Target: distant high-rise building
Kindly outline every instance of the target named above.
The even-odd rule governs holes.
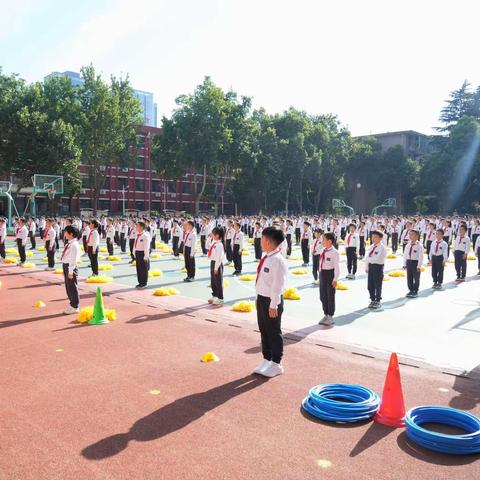
[[[156,118],[156,105],[153,100],[153,93],[143,91],[139,90],[134,90],[135,95],[141,104],[144,121],[144,125],[148,126],[157,127]]]
[[[157,104],[154,102],[153,93],[134,89],[134,94],[141,104],[143,120],[143,125],[151,127],[157,127]],[[64,72],[54,72],[44,77],[44,81],[53,78],[64,77],[69,78],[73,86],[79,86],[83,85],[84,81],[79,72],[66,71]]]
[[[54,78],[65,77],[70,79],[73,86],[77,87],[83,85],[84,82],[80,75],[80,73],[70,71],[66,71],[64,72],[53,72],[45,77],[44,76],[44,81],[49,80],[47,79]]]

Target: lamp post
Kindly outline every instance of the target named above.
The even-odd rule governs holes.
[[[125,217],[125,191],[128,191],[128,185],[126,189],[124,184],[122,187],[122,207],[123,217]]]

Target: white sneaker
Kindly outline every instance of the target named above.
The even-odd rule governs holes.
[[[312,285],[318,285],[319,284],[319,280],[314,280],[312,283]]]
[[[276,376],[280,375],[284,373],[284,369],[282,365],[274,362],[272,362],[270,366],[267,369],[263,370],[260,374],[268,378],[272,378]]]
[[[320,320],[319,325],[324,325],[328,326],[333,325],[334,321],[333,322],[333,317],[326,314],[322,320]]]
[[[334,323],[333,316],[329,315],[327,315],[327,317],[325,325],[333,325]]]
[[[262,374],[264,370],[265,370],[270,367],[270,366],[272,363],[271,361],[264,359],[263,359],[261,363],[254,369],[253,373],[260,374]]]
[[[222,299],[215,298],[212,302],[213,305],[222,305],[224,302],[224,300]]]
[[[216,297],[214,297],[212,296],[209,300],[208,298],[208,303],[211,304],[212,304]]]
[[[69,306],[67,309],[65,309],[63,313],[67,315],[77,313],[80,311],[78,310],[80,309]]]

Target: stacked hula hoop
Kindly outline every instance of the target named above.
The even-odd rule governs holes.
[[[413,442],[423,447],[434,451],[451,454],[459,455],[480,453],[480,419],[477,417],[467,412],[447,407],[435,406],[421,406],[410,409],[406,416],[406,434]],[[458,428],[468,433],[459,435],[449,435],[436,432],[423,428],[422,425],[429,423],[441,424]]]
[[[379,407],[380,400],[377,394],[368,388],[359,385],[351,384],[323,384],[310,389],[309,394],[302,402],[302,406],[304,410],[313,416],[322,420],[333,422],[358,422],[370,419],[375,414]]]

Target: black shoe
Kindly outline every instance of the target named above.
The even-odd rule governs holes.
[[[415,298],[418,297],[418,292],[414,292],[413,291],[412,296],[411,298]]]
[[[406,295],[407,298],[412,298],[413,294],[414,293],[410,291],[410,293],[409,291]]]
[[[376,303],[372,300],[368,306],[369,309],[373,309],[375,304]]]

